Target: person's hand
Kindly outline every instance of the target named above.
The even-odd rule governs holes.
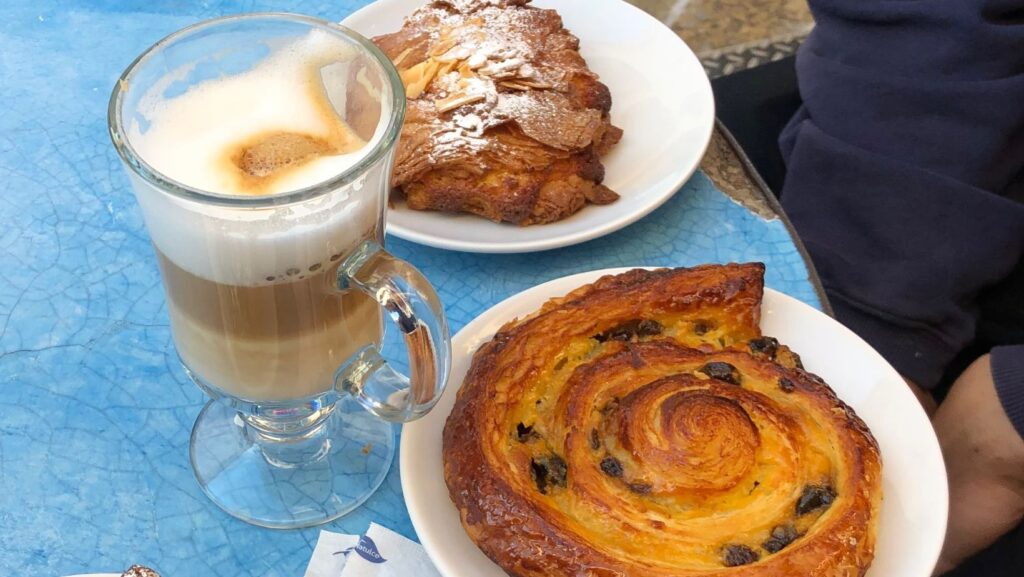
[[[984,548],[1021,522],[1024,517],[1024,442],[1004,412],[993,383],[989,356],[985,355],[969,366],[954,384],[948,396],[936,412],[933,422],[944,456],[948,474],[950,493],[950,513],[945,543],[935,575],[949,571],[965,559]]]

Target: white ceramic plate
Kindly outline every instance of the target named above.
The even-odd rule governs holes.
[[[767,289],[761,311],[763,334],[774,336],[800,354],[807,369],[821,376],[868,425],[880,444],[883,463],[883,500],[876,555],[867,577],[929,577],[937,560],[945,533],[949,495],[940,448],[925,413],[895,370],[863,340],[831,318],[794,298]],[[451,384],[431,413],[403,428],[401,447],[402,485],[409,513],[419,538],[444,577],[506,577],[505,573],[485,556],[465,534],[444,482],[442,462],[442,429],[475,351],[506,322],[533,312],[549,298],[562,295],[605,274],[619,273],[629,269],[610,269],[566,277],[540,285],[503,301],[475,319],[454,337]]]
[[[570,218],[555,223],[525,227],[494,223],[475,216],[411,210],[400,204],[388,213],[388,233],[420,244],[461,251],[495,253],[528,252],[567,246],[596,238],[625,227],[653,211],[676,192],[697,167],[709,141],[714,124],[714,104],[710,84],[698,59],[676,34],[645,12],[620,0],[534,0],[533,6],[558,9],[567,28],[581,39],[581,51],[590,66],[609,87],[613,98],[612,122],[624,130],[624,137],[603,160],[606,170],[605,184],[622,196],[617,202],[604,206],[589,205]],[[369,37],[400,29],[405,16],[423,4],[424,0],[379,0],[350,15],[341,23]]]

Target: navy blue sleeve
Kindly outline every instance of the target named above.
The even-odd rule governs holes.
[[[804,103],[779,140],[788,166],[781,202],[807,247],[839,319],[877,348],[900,372],[925,387],[933,387],[950,361],[975,335],[977,293],[1005,277],[1024,256],[1024,205],[1007,197],[1018,194],[1024,181],[1024,0],[810,0],[817,25],[797,56],[798,84]],[[1024,376],[1017,381],[1003,387],[1024,390]]]
[[[991,368],[997,392],[1002,405],[1018,433],[1024,438],[1024,345],[997,347],[991,351]]]

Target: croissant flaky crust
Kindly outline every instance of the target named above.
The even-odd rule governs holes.
[[[611,125],[609,114],[612,102],[609,90],[587,66],[579,51],[579,40],[564,28],[555,10],[532,8],[526,0],[433,0],[408,17],[401,30],[372,39],[398,67],[406,88],[407,113],[396,155],[393,182],[404,194],[410,209],[473,213],[492,220],[526,225],[553,222],[579,211],[586,203],[608,204],[619,196],[603,185],[604,169],[599,158],[621,138],[621,130]]]
[[[877,444],[862,421],[819,378],[803,370],[797,355],[759,330],[764,265],[746,264],[637,271],[606,277],[546,304],[533,315],[507,324],[478,350],[443,431],[445,480],[469,537],[497,564],[513,576],[611,576],[862,577],[872,560],[881,494],[881,463]]]

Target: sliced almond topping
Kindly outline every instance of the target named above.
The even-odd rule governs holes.
[[[524,62],[518,58],[511,58],[497,62],[491,62],[476,71],[481,74],[498,78],[508,77],[516,75],[516,71]]]
[[[440,41],[431,48],[429,55],[433,57],[437,57],[442,55],[457,47],[458,41],[454,38],[448,38]]]
[[[453,110],[464,105],[470,104],[485,100],[485,95],[481,93],[470,94],[464,93],[459,93],[444,99],[439,99],[434,102],[438,112],[443,113]]]
[[[477,52],[470,56],[467,61],[467,64],[470,69],[477,69],[483,66],[487,63],[488,59],[486,55],[481,52]]]
[[[399,71],[400,78],[405,86],[406,86],[419,80],[429,61],[429,59],[410,67]]]
[[[498,82],[498,86],[516,90],[525,91],[531,90],[531,87],[522,83],[518,81],[510,80],[506,80]]]
[[[424,91],[436,75],[440,67],[440,63],[432,59],[428,59],[410,68],[399,73],[406,88],[406,95],[408,99],[413,100],[417,99]]]
[[[500,80],[497,85],[511,89],[524,91],[536,89],[540,89],[540,90],[553,88],[553,86],[549,84],[530,80],[518,79],[512,79],[508,80]]]
[[[403,51],[393,60],[393,63],[397,69],[404,60],[412,51],[412,47],[408,47]]]
[[[450,73],[458,64],[458,61],[450,61],[443,64],[439,69],[436,75],[439,78],[443,77]]]
[[[454,46],[449,50],[442,54],[436,57],[436,59],[442,62],[456,62],[467,59],[470,56],[469,51],[466,47],[460,46]]]
[[[549,89],[554,87],[550,84],[537,81],[519,79],[515,82],[524,86],[535,89]]]

